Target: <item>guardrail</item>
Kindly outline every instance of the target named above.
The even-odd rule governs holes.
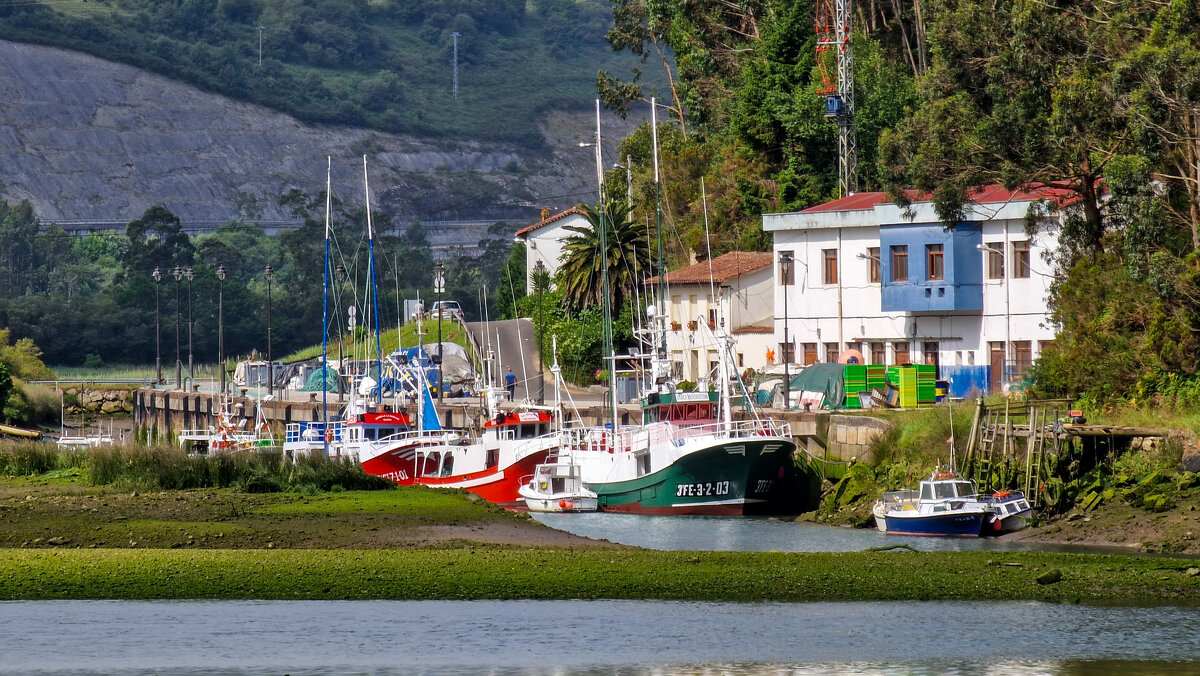
[[[35,380],[27,381],[33,384],[53,385],[76,384],[110,384],[143,385],[152,385],[156,381],[152,378],[78,378],[75,379]]]

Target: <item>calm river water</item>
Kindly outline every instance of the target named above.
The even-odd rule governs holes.
[[[624,601],[430,602],[362,601],[334,602],[283,601],[235,602],[52,601],[0,603],[0,673],[42,675],[363,674],[623,676],[681,674],[971,674],[1200,673],[1200,611],[1177,608],[1101,608],[1033,603],[966,602],[743,604]]]
[[[876,529],[846,528],[810,523],[751,517],[666,516],[637,515],[595,512],[574,514],[530,513],[533,518],[553,528],[596,539],[605,539],[617,543],[661,550],[822,552],[861,551],[868,548],[904,544],[920,550],[994,550],[1085,551],[1081,548],[1056,547],[1019,541],[1008,538],[976,538],[972,539],[886,535]]]

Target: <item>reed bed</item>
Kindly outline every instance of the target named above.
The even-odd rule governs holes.
[[[0,474],[8,476],[36,476],[69,469],[79,469],[88,484],[150,490],[170,490],[212,488],[234,488],[254,493],[276,492],[290,490],[310,493],[343,490],[384,490],[396,487],[391,481],[366,474],[357,463],[350,460],[308,456],[290,462],[277,452],[249,451],[198,456],[189,455],[180,449],[163,446],[120,445],[81,451],[58,449],[54,444],[8,441],[0,443]]]

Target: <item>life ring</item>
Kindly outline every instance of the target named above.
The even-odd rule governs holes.
[[[326,442],[333,442],[334,438],[333,430],[326,428],[324,437]]]
[[[934,476],[935,479],[948,479],[953,478],[956,476],[952,473],[939,473]]]

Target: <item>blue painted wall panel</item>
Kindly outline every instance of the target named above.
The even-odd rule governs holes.
[[[950,381],[949,391],[951,396],[957,398],[963,398],[977,394],[987,393],[990,380],[990,367],[986,365],[975,365],[951,366],[941,365],[939,379]]]
[[[881,309],[885,312],[938,312],[982,310],[983,294],[982,256],[976,247],[982,241],[980,225],[976,223],[961,224],[948,232],[938,223],[880,225],[881,291]],[[944,275],[942,280],[930,280],[927,265],[926,244],[941,244],[943,248]],[[894,246],[906,246],[908,253],[908,275],[906,281],[893,281],[892,252]]]

